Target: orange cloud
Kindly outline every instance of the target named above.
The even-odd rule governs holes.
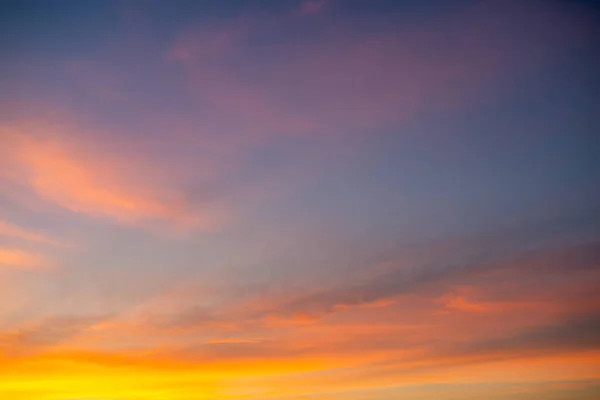
[[[143,159],[144,155],[112,151],[99,143],[110,138],[100,134],[93,135],[93,141],[85,140],[89,135],[77,131],[77,127],[72,124],[60,124],[45,121],[36,123],[26,123],[5,128],[6,137],[12,140],[14,151],[11,168],[16,171],[14,175],[43,199],[74,212],[113,219],[123,223],[142,224],[156,221],[169,223],[176,227],[211,229],[220,222],[221,214],[217,207],[207,204],[205,209],[196,208],[186,200],[180,191],[166,183],[167,173],[152,165],[151,160]],[[41,237],[18,230],[13,227],[0,225],[6,231],[22,237],[40,241]]]
[[[223,338],[219,339],[212,339],[205,342],[207,344],[242,344],[246,343],[248,344],[255,343],[259,343],[265,340],[266,339],[260,338]]]
[[[374,390],[384,386],[398,390],[417,385],[448,383],[475,383],[492,379],[496,382],[516,382],[555,381],[567,379],[597,379],[598,342],[594,334],[598,325],[598,315],[570,316],[543,315],[532,321],[527,309],[498,307],[453,315],[440,313],[436,289],[428,302],[428,296],[398,296],[393,304],[386,302],[374,307],[346,307],[316,323],[291,325],[277,324],[270,325],[245,323],[253,314],[228,315],[228,308],[221,308],[222,317],[237,322],[241,329],[233,333],[210,331],[211,339],[206,339],[206,326],[200,325],[189,331],[161,331],[146,323],[149,315],[139,314],[135,332],[122,336],[132,325],[102,321],[98,324],[88,320],[57,319],[18,330],[19,334],[10,336],[24,345],[31,343],[53,344],[52,351],[15,359],[0,359],[0,370],[8,380],[0,381],[0,394],[14,389],[15,397],[50,399],[51,393],[65,396],[146,399],[159,393],[170,399],[187,399],[191,393],[202,393],[199,398],[265,398],[281,396],[347,393],[349,400],[353,398],[350,390]],[[487,285],[480,285],[481,292],[457,290],[451,292],[469,304],[487,291]],[[571,265],[570,270],[586,276],[589,271],[579,265]],[[174,313],[167,295],[160,303]],[[524,300],[529,297],[526,290],[513,294]],[[176,291],[173,295],[176,304],[182,293]],[[205,319],[205,313],[196,313],[196,317]],[[24,382],[42,382],[27,387]],[[547,294],[551,296],[558,292],[551,288]],[[65,385],[76,379],[78,385]],[[506,290],[506,281],[499,284]]]
[[[479,312],[484,311],[488,309],[485,304],[474,302],[469,300],[463,296],[452,293],[449,293],[442,298],[441,301],[445,308],[450,310],[469,311],[475,311]]]
[[[43,268],[46,264],[46,260],[41,256],[18,249],[0,248],[0,266],[15,267],[15,268],[32,269]]]

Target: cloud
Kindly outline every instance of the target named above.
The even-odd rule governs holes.
[[[155,327],[173,331],[199,330],[226,325],[226,321],[223,321],[221,316],[217,314],[212,310],[205,307],[196,306],[186,310],[173,310],[169,312],[155,312],[147,318],[149,323]]]
[[[99,368],[111,370],[120,365],[143,376],[153,373],[163,377],[175,370],[179,377],[196,377],[202,370],[224,386],[233,387],[238,377],[245,376],[244,386],[258,391],[266,385],[271,393],[277,390],[308,394],[315,391],[364,390],[375,387],[422,383],[484,380],[494,375],[508,381],[521,374],[528,379],[546,379],[587,377],[594,362],[593,357],[584,355],[597,349],[597,295],[590,297],[600,280],[597,259],[598,246],[596,242],[558,249],[555,248],[460,272],[455,276],[451,273],[415,286],[401,286],[404,295],[395,294],[395,302],[373,301],[377,307],[368,308],[349,304],[321,317],[319,324],[265,324],[252,304],[245,310],[246,298],[238,299],[242,304],[221,304],[217,307],[185,307],[194,303],[193,290],[183,293],[179,290],[167,294],[151,304],[151,311],[131,314],[138,329],[126,335],[127,324],[104,323],[100,333],[77,322],[61,321],[36,324],[21,329],[11,340],[47,346],[57,340],[71,343],[71,348],[80,349],[81,355],[67,353],[61,356],[75,365],[93,365]],[[271,303],[265,301],[265,309],[287,311],[288,303],[276,297]],[[201,305],[208,293],[197,290],[196,303]],[[75,330],[80,340],[68,339]],[[446,254],[436,254],[436,260],[445,260]],[[120,360],[110,359],[118,352]],[[236,323],[233,329],[224,323]],[[486,306],[473,309],[473,304]]]
[[[207,344],[250,344],[257,343],[261,342],[265,340],[264,338],[220,338],[218,339],[211,339],[205,342]]]
[[[161,171],[146,155],[130,152],[133,143],[118,142],[110,135],[99,133],[86,133],[80,122],[41,119],[33,122],[20,122],[2,127],[2,133],[13,149],[12,163],[7,166],[13,171],[13,178],[42,198],[72,212],[86,214],[96,217],[112,219],[122,223],[143,225],[161,222],[180,228],[213,229],[220,221],[219,208],[207,203],[204,210],[197,204],[192,204],[179,187],[170,187],[167,178],[174,171]],[[9,227],[12,234],[41,240],[41,236],[33,236]],[[105,142],[112,141],[113,148]]]
[[[0,220],[0,236],[10,237],[20,239],[27,241],[45,244],[60,246],[64,246],[65,243],[48,236],[46,234],[33,230],[24,228],[20,226],[13,224],[9,222]]]
[[[499,6],[497,2],[480,2],[473,6],[449,12],[439,19],[435,18],[401,28],[366,18],[363,25],[349,20],[318,27],[311,37],[301,38],[293,34],[294,21],[251,18],[217,27],[211,26],[183,34],[170,50],[170,57],[181,63],[207,130],[226,132],[229,136],[255,138],[294,135],[340,135],[365,134],[399,126],[427,114],[453,110],[488,92],[498,85],[560,56],[577,41],[577,31],[569,18],[548,4],[510,1]],[[265,40],[270,36],[281,38],[276,41]]]
[[[580,378],[598,359],[572,360],[577,354],[597,351],[599,259],[597,242],[575,246],[555,231],[571,234],[562,224],[475,238],[450,238],[450,246],[430,246],[416,256],[397,250],[381,268],[364,267],[360,273],[344,264],[328,267],[339,257],[337,242],[316,234],[316,252],[324,251],[319,269],[343,271],[331,281],[318,279],[301,266],[314,260],[310,249],[295,261],[294,250],[313,246],[301,239],[288,246],[261,236],[272,227],[275,239],[293,229],[314,203],[280,220],[282,209],[270,211],[230,234],[199,242],[168,244],[152,240],[147,254],[136,236],[83,230],[100,245],[70,262],[85,264],[50,279],[21,273],[14,290],[32,299],[13,313],[15,301],[5,301],[12,317],[48,311],[47,307],[118,309],[122,314],[110,319],[81,316],[47,318],[0,334],[0,348],[9,355],[26,355],[26,361],[0,357],[0,392],[11,389],[26,398],[141,398],[152,396],[186,400],[192,392],[201,398],[284,398],[284,394],[326,392],[462,379],[484,382],[496,361],[496,379],[510,380],[524,370],[523,379],[554,379],[558,374]],[[451,21],[432,20],[396,26],[376,21],[331,20],[304,38],[301,24],[318,24],[327,17],[245,20],[230,24],[200,25],[175,44],[165,65],[145,64],[139,74],[112,73],[110,56],[105,61],[106,71],[89,62],[71,68],[84,90],[112,107],[93,109],[101,119],[115,111],[138,129],[112,131],[106,118],[102,127],[76,118],[27,120],[3,127],[0,174],[29,195],[49,205],[59,218],[88,217],[137,226],[181,226],[204,229],[220,226],[219,208],[234,192],[254,189],[253,159],[267,161],[272,153],[282,154],[279,143],[302,153],[302,143],[326,144],[324,153],[331,154],[353,138],[400,126],[420,117],[468,105],[472,96],[485,96],[501,83],[559,56],[569,44],[563,19],[543,7],[495,3],[445,14]],[[211,264],[235,257],[246,269],[214,291],[199,289],[214,277],[192,276],[191,270],[239,271]],[[281,270],[302,278],[293,285],[267,291],[247,281],[279,279],[279,255],[286,253],[294,263],[281,265]],[[37,255],[11,248],[0,251],[0,263],[21,268],[37,266]],[[35,243],[46,243],[44,234],[7,223],[0,225],[0,234]],[[132,310],[124,308],[179,276],[184,285]],[[159,90],[177,83],[189,91],[181,100]],[[352,259],[358,249],[346,245],[342,259]],[[541,356],[556,357],[541,373]],[[182,83],[163,72],[183,72]],[[314,12],[322,11],[324,2],[311,2]],[[160,82],[148,90],[137,90],[151,82]],[[123,246],[112,245],[125,237]]]
[[[314,360],[317,370],[357,370],[357,374],[375,373],[379,382],[391,382],[395,379],[473,368],[500,361],[508,364],[515,358],[533,360],[557,353],[560,357],[591,351],[597,347],[594,335],[600,298],[594,291],[600,281],[597,259],[598,244],[594,242],[560,249],[553,248],[463,270],[450,269],[442,275],[427,275],[431,279],[400,282],[394,280],[401,275],[382,275],[363,287],[342,281],[332,292],[319,292],[318,296],[302,295],[290,300],[276,296],[272,299],[262,299],[262,308],[254,306],[251,297],[228,301],[218,307],[187,307],[182,303],[177,307],[144,315],[137,330],[128,340],[160,349],[156,357],[195,364],[220,362],[243,363],[249,367],[267,360]],[[361,374],[354,378],[344,377],[338,382],[369,380]],[[449,254],[440,254],[439,261],[447,258]],[[171,304],[167,296],[161,303]],[[385,291],[380,290],[385,280]]]
[[[337,283],[330,287],[313,288],[312,292],[299,295],[278,304],[270,312],[284,318],[296,315],[308,315],[313,317],[321,317],[352,307],[362,307],[387,301],[393,301],[396,297],[408,294],[442,291],[447,295],[447,289],[456,286],[473,284],[477,285],[491,283],[495,278],[496,286],[490,285],[491,294],[501,289],[499,280],[508,283],[518,275],[524,287],[534,284],[545,271],[552,271],[556,280],[564,276],[585,276],[595,280],[598,258],[598,230],[592,226],[597,224],[597,217],[590,215],[583,222],[579,216],[530,223],[493,233],[453,240],[451,245],[442,246],[434,244],[428,249],[416,255],[407,254],[389,262],[384,270],[373,269],[371,273],[369,267],[360,277],[340,276]],[[546,279],[548,286],[543,286],[529,294],[541,292],[545,289],[554,290],[567,282]],[[445,298],[454,306],[468,307],[469,303],[460,298]],[[498,293],[499,297],[508,296],[508,293]],[[470,303],[471,308],[479,306]]]
[[[600,298],[594,289],[600,281],[598,241],[571,242],[556,238],[564,232],[565,223],[553,222],[555,233],[549,232],[547,222],[535,228],[530,227],[501,232],[484,239],[469,238],[455,241],[451,246],[434,245],[412,258],[409,254],[400,261],[389,263],[383,271],[379,268],[339,277],[333,286],[325,287],[319,282],[303,287],[279,287],[273,292],[262,287],[222,288],[219,294],[190,289],[183,298],[176,292],[157,298],[156,306],[130,315],[134,325],[139,325],[138,334],[160,342],[170,335],[183,347],[200,347],[196,355],[215,353],[201,346],[216,338],[263,338],[266,343],[226,343],[233,345],[266,346],[275,354],[278,349],[286,354],[297,348],[319,356],[353,352],[369,357],[381,351],[402,352],[436,343],[450,345],[459,340],[478,341],[481,337],[498,338],[515,336],[558,320],[568,320],[578,315],[591,315],[600,305]],[[543,240],[530,235],[542,227],[548,236]],[[338,335],[340,330],[349,332],[347,337]],[[233,347],[228,357],[236,358]]]
[[[37,254],[18,249],[6,248],[0,248],[0,267],[4,266],[22,269],[35,269],[47,267],[47,262],[45,258]]]
[[[66,341],[105,318],[96,316],[91,317],[67,316],[46,319],[35,323],[5,332],[0,334],[0,349],[4,350],[6,354],[13,355],[21,355],[38,352]]]
[[[486,311],[487,308],[485,304],[474,302],[469,300],[463,296],[452,293],[448,293],[450,294],[445,295],[441,300],[445,308],[452,310],[457,310],[471,312],[481,312]]]
[[[492,353],[497,352],[509,356],[526,356],[533,352],[565,352],[577,350],[584,351],[600,350],[600,339],[598,333],[600,329],[600,315],[596,314],[570,316],[563,320],[505,337],[478,341],[460,346],[456,351],[463,356],[469,353]]]
[[[331,1],[329,0],[306,0],[302,2],[300,9],[300,13],[303,15],[312,15],[317,14],[322,12],[330,5]]]
[[[423,117],[469,105],[474,97],[490,95],[502,83],[557,58],[577,42],[577,33],[570,20],[548,4],[510,1],[508,5],[488,2],[443,13],[442,17],[433,17],[403,26],[365,17],[363,22],[342,16],[330,21],[316,21],[306,36],[297,33],[306,30],[306,18],[286,15],[268,16],[244,15],[237,19],[212,22],[182,29],[167,49],[161,49],[160,58],[145,46],[126,48],[126,41],[106,45],[114,50],[70,63],[67,69],[74,86],[89,95],[93,105],[103,110],[128,110],[128,120],[137,132],[106,132],[72,117],[63,125],[52,122],[7,127],[23,136],[43,136],[45,140],[21,140],[17,147],[22,181],[42,199],[74,212],[135,225],[155,225],[179,228],[218,229],[238,209],[265,193],[280,190],[281,186],[264,188],[263,179],[270,179],[295,162],[310,164],[311,150],[318,149],[330,159],[332,152],[357,143],[354,139],[399,127]],[[262,151],[280,146],[297,148],[298,155],[279,162],[267,172],[257,172],[252,163]],[[304,3],[310,10],[323,10],[329,2],[315,1]],[[303,174],[323,174],[313,165],[303,165]],[[146,61],[144,70],[131,75],[130,70],[142,59]],[[84,107],[73,107],[72,114],[91,112]]]

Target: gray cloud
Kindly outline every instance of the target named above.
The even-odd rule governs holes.
[[[318,316],[332,312],[338,306],[357,306],[404,294],[445,288],[454,284],[475,283],[482,280],[489,280],[490,273],[500,273],[532,285],[537,281],[550,283],[552,276],[559,276],[566,281],[591,274],[600,269],[600,244],[594,230],[590,230],[590,223],[597,222],[595,218],[584,222],[573,220],[547,222],[519,230],[511,230],[464,241],[457,246],[440,252],[434,252],[420,261],[408,266],[403,262],[401,266],[359,282],[348,283],[347,277],[340,276],[340,284],[335,287],[297,298],[280,305],[274,311],[283,315],[301,312]]]
[[[17,355],[40,350],[63,342],[93,325],[105,319],[105,316],[61,316],[47,319],[33,325],[24,327],[11,331],[0,334],[0,347],[5,348],[9,354]]]
[[[510,357],[534,353],[559,353],[570,351],[600,349],[600,313],[572,316],[552,324],[541,326],[506,337],[488,339],[456,345],[451,352],[462,355],[475,354],[499,354]]]

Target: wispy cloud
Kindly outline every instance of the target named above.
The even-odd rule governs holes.
[[[331,0],[306,0],[301,3],[300,10],[301,15],[312,15],[317,14],[326,10],[326,8],[330,6],[332,2]]]
[[[531,160],[534,179],[554,188],[553,173],[577,188],[583,164],[561,159],[564,169],[544,170],[557,159],[523,152],[507,161],[504,152],[525,148],[518,135],[483,146],[487,134],[504,133],[487,122],[513,115],[529,130],[530,116],[557,98],[507,112],[513,87],[539,72],[543,75],[578,52],[582,31],[559,3],[519,0],[463,2],[443,7],[415,4],[394,16],[353,10],[351,1],[309,0],[273,3],[253,13],[214,3],[215,18],[174,10],[172,2],[124,10],[126,35],[112,26],[104,41],[94,27],[93,44],[83,37],[60,43],[60,51],[47,51],[47,42],[63,36],[54,33],[39,43],[50,65],[29,63],[39,73],[31,82],[60,113],[19,101],[20,112],[0,125],[0,226],[0,278],[3,312],[0,330],[0,396],[17,400],[68,398],[270,399],[313,400],[392,398],[549,398],[549,382],[598,382],[600,250],[598,214],[515,224],[514,228],[498,229],[503,216],[533,215],[527,204],[551,209],[560,201],[546,197],[547,191],[521,184],[517,199],[511,181]],[[566,134],[549,144],[547,132],[538,132],[525,142],[544,149],[559,145],[581,158],[579,143]],[[465,215],[454,215],[456,201],[488,199],[494,216],[478,220],[487,210],[464,208]],[[61,247],[60,232],[73,232],[87,242],[77,254]],[[148,234],[143,230],[190,233],[182,241]],[[494,390],[455,388],[495,381]],[[37,273],[60,259],[58,273]],[[279,201],[277,195],[291,188],[295,192]],[[202,2],[189,2],[190,10],[207,6]],[[377,7],[384,2],[365,2],[361,7]],[[545,392],[529,388],[541,381]],[[346,169],[334,172],[341,158]],[[458,141],[451,135],[465,128]],[[309,174],[310,187],[300,187]],[[592,391],[576,393],[595,398]]]
[[[71,338],[77,334],[103,319],[103,317],[61,317],[51,318],[21,327],[17,329],[0,334],[0,348],[6,352],[16,356],[44,350]]]
[[[214,207],[208,206],[206,210],[196,208],[179,192],[165,182],[165,173],[155,166],[151,166],[151,160],[144,160],[143,155],[119,154],[109,151],[97,151],[102,148],[98,143],[104,139],[102,134],[92,135],[93,141],[86,140],[78,129],[85,129],[70,121],[58,123],[52,120],[43,120],[35,123],[27,122],[3,127],[3,135],[11,142],[14,149],[13,163],[8,166],[14,171],[13,176],[43,199],[74,212],[112,219],[129,224],[149,224],[154,221],[165,222],[177,227],[211,229],[219,218]],[[30,239],[41,240],[41,236],[35,236],[5,225],[4,230]]]
[[[35,269],[47,267],[47,260],[43,257],[37,254],[19,249],[9,248],[0,248],[0,266],[24,269]]]
[[[501,6],[489,1],[448,15],[443,21],[437,19],[403,28],[373,22],[368,32],[355,29],[352,23],[336,22],[335,27],[322,27],[318,40],[296,38],[290,33],[291,39],[264,44],[265,36],[273,30],[287,31],[282,22],[249,18],[222,26],[211,26],[182,34],[171,50],[169,55],[182,63],[198,103],[209,107],[205,120],[207,129],[225,131],[231,135],[258,137],[286,134],[342,134],[371,132],[412,121],[423,113],[454,109],[484,95],[486,90],[549,59],[554,59],[571,46],[571,40],[562,33],[572,34],[570,21],[552,8],[536,2],[528,5],[513,1]],[[259,51],[264,60],[261,64],[254,62],[254,54]],[[310,2],[312,9],[324,7],[325,2]],[[293,20],[284,23],[293,26]]]
[[[66,243],[60,240],[58,240],[38,231],[24,228],[15,224],[5,221],[0,220],[0,236],[10,237],[38,243],[59,246],[65,246]]]
[[[548,343],[553,343],[555,330],[562,337],[562,328],[552,328],[559,321],[564,321],[564,326],[580,326],[571,322],[576,318],[585,327],[600,300],[592,291],[600,278],[598,269],[593,267],[597,261],[597,243],[532,254],[491,264],[486,261],[469,271],[452,269],[434,279],[403,284],[387,275],[377,281],[377,296],[364,293],[363,289],[341,279],[343,285],[317,297],[306,295],[292,301],[282,301],[276,298],[264,304],[262,311],[251,306],[244,310],[245,299],[241,305],[221,306],[217,309],[193,307],[187,309],[182,305],[166,313],[156,310],[139,315],[137,336],[154,335],[170,343],[176,336],[178,345],[169,344],[164,350],[175,357],[191,358],[199,362],[221,358],[263,359],[268,355],[275,357],[290,357],[295,354],[318,358],[343,354],[370,362],[395,355],[409,363],[434,365],[444,358],[444,363],[459,364],[474,357],[478,360],[494,359],[500,350],[486,351],[476,343],[486,336],[493,343],[515,342],[523,337],[520,347],[505,348],[501,357],[513,357],[512,352],[525,354],[525,347],[534,350],[536,340],[527,338],[548,332]],[[465,356],[456,360],[452,350],[457,346],[473,346],[473,352],[458,351]],[[549,271],[552,279],[539,281],[539,267]],[[569,338],[565,334],[563,352],[575,351],[575,347],[568,346]],[[223,346],[218,348],[205,347],[217,343]],[[503,323],[507,319],[513,322],[509,325]],[[340,330],[349,334],[340,336]]]

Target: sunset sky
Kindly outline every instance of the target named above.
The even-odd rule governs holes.
[[[600,6],[590,0],[1,0],[0,5],[0,400],[600,400]]]

